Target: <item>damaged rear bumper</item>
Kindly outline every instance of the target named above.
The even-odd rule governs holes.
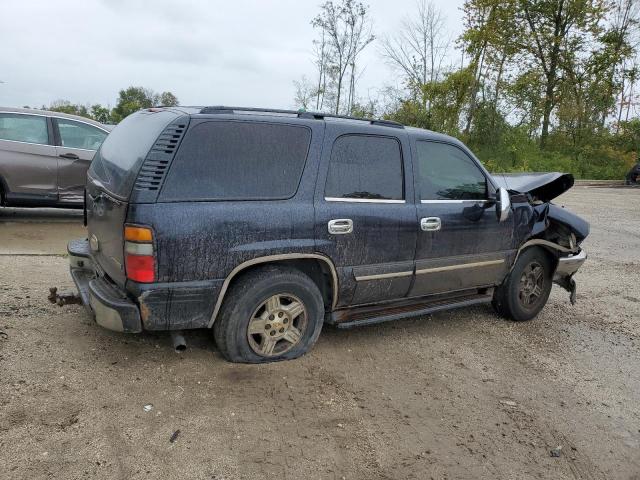
[[[69,256],[70,272],[85,307],[94,317],[97,323],[105,328],[120,332],[137,333],[142,331],[142,324],[138,307],[123,291],[103,277],[96,275],[87,240],[74,240],[69,243],[67,248]]]
[[[567,290],[570,294],[570,300],[572,304],[575,304],[576,298],[576,284],[573,276],[587,259],[587,255],[585,250],[581,250],[577,253],[566,256],[561,256],[558,260],[558,264],[554,276],[553,281]]]

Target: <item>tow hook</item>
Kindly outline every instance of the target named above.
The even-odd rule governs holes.
[[[65,291],[58,293],[57,287],[51,287],[49,290],[48,300],[52,303],[61,306],[72,304],[82,304],[81,297],[76,293],[72,291]]]

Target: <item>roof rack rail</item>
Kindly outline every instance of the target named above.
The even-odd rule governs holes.
[[[275,109],[244,107],[222,106],[207,106],[200,109],[200,114],[232,114],[236,112],[246,112],[265,113],[286,114],[295,115],[300,118],[313,119],[322,120],[326,118],[344,119],[348,120],[365,121],[373,125],[385,126],[395,128],[404,128],[403,124],[393,121],[358,117],[300,110]]]

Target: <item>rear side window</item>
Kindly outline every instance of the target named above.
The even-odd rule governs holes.
[[[344,135],[335,140],[332,150],[328,174],[325,189],[325,198],[329,200],[334,199],[361,199],[400,200],[404,199],[402,157],[399,143],[395,138],[364,135]]]
[[[296,193],[307,157],[312,132],[307,127],[256,122],[212,121],[196,125],[187,132],[172,164],[160,195],[160,201],[237,200],[269,200],[290,198]]]
[[[97,150],[105,139],[107,133],[93,126],[83,123],[65,119],[57,118],[56,122],[59,130],[61,143],[62,147],[92,150]]]
[[[7,140],[47,145],[49,143],[46,117],[42,116],[15,114],[0,114],[0,140]]]
[[[487,198],[487,181],[482,172],[472,159],[463,151],[455,146],[443,143],[423,141],[418,141],[417,145],[419,180],[419,184],[422,200],[482,200]]]

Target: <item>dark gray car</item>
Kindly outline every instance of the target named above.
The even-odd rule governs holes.
[[[26,207],[35,206],[64,207],[82,207],[87,170],[95,153],[109,133],[108,127],[87,118],[55,112],[0,107],[0,201],[2,205]]]

